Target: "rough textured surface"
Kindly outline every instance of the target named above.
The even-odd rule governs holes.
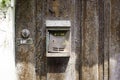
[[[35,74],[35,61],[34,57],[35,49],[34,44],[30,45],[17,45],[16,43],[16,67],[18,76],[18,80],[36,80],[35,77],[36,77]],[[17,39],[17,38],[21,38],[21,33],[22,29],[26,29],[25,28],[29,30],[30,30],[30,36],[34,41],[34,33],[35,27],[35,23],[34,6],[35,8],[34,4],[34,0],[17,0],[16,3],[17,4],[16,7],[16,15],[15,20],[16,24],[15,26],[16,32],[15,36],[16,34],[16,41]]]
[[[45,57],[46,53],[45,55],[46,51],[45,52],[46,48],[46,45],[45,40],[46,42],[45,34],[45,30],[44,21],[45,17],[44,17],[46,13],[45,11],[46,9],[45,8],[46,4],[45,0],[36,0],[35,3],[36,7],[35,12],[36,17],[35,15],[36,22],[36,26],[34,27],[36,27],[35,32],[35,45],[36,51],[35,55],[36,67],[36,80],[47,80],[46,74],[47,75],[46,71],[47,67],[46,64],[47,66],[46,59],[46,55]]]
[[[30,37],[34,39],[34,44],[32,45],[23,45],[17,46],[16,44],[16,68],[17,66],[19,80],[119,80],[119,65],[120,59],[119,61],[120,55],[119,56],[120,50],[120,41],[120,33],[120,6],[119,8],[120,1],[118,0],[26,0],[17,0],[16,3],[16,38],[22,37],[20,35],[21,30],[25,28],[29,29],[31,33]],[[61,20],[65,19],[70,20],[72,24],[71,29],[71,51],[70,58],[46,58],[45,53],[46,55],[46,39],[45,35],[46,37],[45,23],[44,25],[46,19]]]
[[[109,36],[110,40],[109,47],[110,53],[110,57],[109,55],[110,61],[110,73],[109,77],[110,75],[110,80],[119,80],[120,78],[120,66],[119,68],[120,62],[120,0],[111,0],[111,20],[110,25],[111,23],[110,28],[110,38]]]
[[[82,33],[82,61],[83,59],[82,66],[82,80],[98,80],[98,70],[99,72],[98,67],[98,42],[99,34],[98,36],[99,32],[99,26],[98,15],[98,11],[97,13],[98,9],[97,6],[98,2],[95,0],[91,0],[93,1],[87,0],[89,1],[83,1],[84,6],[83,9],[83,21],[82,21],[83,23],[82,28],[83,26]]]
[[[48,0],[46,1],[47,3],[47,12],[46,10],[47,14],[47,18],[48,17],[54,18],[52,17],[61,18],[70,18],[70,12],[71,14],[70,9],[70,3],[71,5],[70,1],[71,0],[64,0],[66,1],[60,0]],[[73,6],[71,6],[71,7],[72,7]]]
[[[75,47],[75,40],[74,39],[70,40],[72,41],[71,45],[74,45],[74,46],[72,46],[71,55],[70,53],[70,58],[53,58],[52,60],[47,58],[47,80],[76,80],[78,79],[76,75],[77,73],[75,67],[76,69],[76,62]],[[74,29],[75,25],[75,16],[74,18],[75,12],[75,0],[65,0],[67,1],[59,0],[49,0],[43,3],[47,5],[45,6],[44,4],[44,10],[46,13],[46,15],[44,15],[45,19],[43,20],[49,19],[47,20],[51,19],[54,20],[52,19],[57,20],[66,20],[66,19],[70,20],[72,24],[71,29],[72,30],[71,33],[72,38],[75,38],[75,34],[73,33],[75,33]],[[45,27],[44,25],[43,27]],[[70,5],[72,6],[69,6]]]
[[[109,80],[109,34],[110,30],[109,32],[110,22],[110,0],[105,0],[104,3],[104,68],[102,69],[104,69],[103,73],[104,71],[103,80]]]

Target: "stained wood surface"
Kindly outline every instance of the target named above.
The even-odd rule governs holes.
[[[45,8],[47,8],[45,12],[47,12],[46,16],[45,17],[47,21],[47,19],[50,20],[48,19],[53,20],[70,20],[72,25],[70,29],[71,31],[71,38],[74,38],[70,41],[72,42],[71,44],[72,46],[70,47],[72,47],[70,51],[71,51],[70,56],[69,58],[52,58],[52,61],[51,58],[48,58],[47,61],[47,80],[78,80],[79,77],[75,75],[80,75],[77,73],[76,64],[75,66],[76,62],[75,43],[74,37],[75,39],[75,34],[74,27],[76,27],[74,22],[75,20],[75,16],[74,18],[75,12],[75,0],[65,0],[67,1],[61,0],[48,0],[46,5],[47,7]],[[69,6],[70,5],[72,6]]]
[[[36,48],[35,55],[36,69],[36,80],[47,80],[47,64],[46,55],[45,57],[46,53],[46,35],[45,37],[46,33],[46,30],[44,29],[46,29],[44,25],[45,22],[44,21],[46,13],[45,11],[46,9],[46,1],[44,0],[36,0],[35,3],[35,16],[36,14],[35,18],[36,22],[35,29],[36,27],[35,34],[35,50]]]
[[[21,37],[21,33],[22,29],[26,28],[30,30],[31,34],[30,37],[33,38],[33,42],[35,42],[31,45],[22,45],[18,46],[16,43],[16,67],[18,76],[18,80],[119,80],[119,76],[120,74],[119,70],[120,54],[119,56],[120,50],[120,33],[120,5],[119,7],[120,1],[118,0],[17,0],[16,3],[16,15],[15,17],[16,39]],[[71,29],[71,50],[70,57],[68,58],[47,58],[46,55],[46,33],[45,20],[70,20],[72,24]]]
[[[104,76],[103,80],[109,80],[109,76],[110,78],[109,73],[109,66],[110,68],[109,63],[109,42],[110,30],[109,32],[110,24],[110,0],[105,0],[104,3],[104,68],[102,69],[104,69],[103,73],[104,71],[103,75],[104,73],[103,78]]]
[[[70,10],[72,6],[71,5],[70,7],[71,3],[70,4],[71,0],[63,0],[65,1],[61,0],[47,0],[46,3],[47,5],[46,6],[47,12],[46,10],[47,14],[46,17],[51,17],[53,20],[54,16],[56,18],[70,18],[71,10]]]
[[[110,79],[108,80],[119,80],[120,78],[120,66],[119,68],[120,62],[120,0],[111,0],[111,14],[110,29],[110,38],[109,36],[110,40],[109,47],[110,53],[110,57],[109,55],[110,61],[110,66],[109,64],[110,70],[110,74],[109,72]]]
[[[83,1],[83,19],[82,23],[83,21],[82,29],[83,27],[82,32],[82,61],[83,59],[82,66],[82,80],[98,80],[98,75],[99,73],[98,70],[99,72],[98,67],[98,42],[99,28],[98,13],[97,15],[98,11],[97,13],[98,9],[97,6],[98,2],[95,0],[89,1],[91,0],[85,0],[87,1]]]
[[[30,45],[19,45],[19,47],[16,43],[16,55],[15,53],[16,61],[16,66],[18,78],[18,80],[35,80],[36,75],[35,74],[35,62],[34,58],[35,48],[34,44]],[[15,33],[16,39],[17,41],[17,38],[21,38],[21,31],[24,29],[28,29],[30,32],[30,36],[34,41],[34,36],[35,36],[34,32],[35,28],[35,21],[34,17],[35,19],[34,12],[34,0],[17,0],[16,3],[17,4],[16,7],[15,26],[16,35]]]

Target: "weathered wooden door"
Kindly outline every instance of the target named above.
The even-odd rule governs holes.
[[[16,45],[16,65],[18,69],[18,73],[20,80],[44,80],[79,80],[79,59],[80,49],[80,45],[76,45],[76,44],[80,44],[80,27],[76,21],[77,19],[75,15],[76,11],[75,4],[76,2],[73,0],[26,0],[17,0],[16,3],[16,41],[17,39],[17,38],[21,38],[21,31],[24,29],[28,29],[30,32],[30,38],[34,39],[33,40],[33,44],[24,44]],[[71,36],[71,43],[70,57],[55,57],[47,58],[46,55],[46,30],[45,21],[48,20],[52,20],[54,21],[58,20],[63,21],[67,20],[70,21],[71,26],[70,30]]]
[[[118,0],[16,0],[16,9],[15,24],[16,32],[15,36],[16,42],[16,55],[15,53],[16,61],[16,68],[18,76],[18,80],[119,80],[119,59],[120,47],[119,43],[120,37],[119,35],[120,31],[120,5],[119,7],[120,1]],[[46,26],[45,21],[47,20],[68,20],[71,22],[70,33],[71,31],[71,36],[70,57],[55,57],[50,58],[46,57]],[[21,32],[23,29],[27,29],[30,31],[30,35],[28,40],[22,36],[21,37]]]

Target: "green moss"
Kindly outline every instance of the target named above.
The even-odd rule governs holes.
[[[8,7],[10,3],[10,0],[2,0],[0,3],[0,9]]]

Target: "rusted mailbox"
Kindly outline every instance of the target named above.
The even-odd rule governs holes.
[[[49,57],[68,57],[70,56],[71,48],[71,33],[70,29],[71,23],[69,20],[46,20],[46,56]]]

